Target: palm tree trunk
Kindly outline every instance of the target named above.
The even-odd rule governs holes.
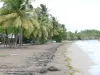
[[[17,44],[18,36],[19,35],[15,34],[15,47],[17,47]]]
[[[18,35],[17,30],[14,26],[14,39],[15,47],[17,47]]]
[[[21,28],[21,40],[20,38],[21,42],[21,47],[23,44],[23,28]]]
[[[5,42],[7,48],[8,40],[8,36],[7,27],[5,30],[6,35],[6,39]]]
[[[11,46],[13,49],[13,34],[11,34]]]
[[[5,47],[5,36],[3,39],[4,49]]]
[[[19,38],[19,46],[22,46],[23,44],[23,29],[24,28],[20,27]]]
[[[18,35],[19,43],[19,48],[20,46],[20,31]]]

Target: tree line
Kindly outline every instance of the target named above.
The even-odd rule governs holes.
[[[33,7],[35,6],[30,3],[32,3],[31,0],[0,0],[3,4],[3,5],[0,9],[0,41],[4,41],[2,43],[6,46],[10,45],[10,46],[14,45],[15,46],[19,46],[19,47],[23,45],[23,41],[24,42],[27,40],[33,40],[31,41],[36,42],[41,44],[45,43],[49,40],[56,40],[58,42],[62,42],[60,41],[66,39],[66,29],[64,24],[59,23],[59,22],[56,17],[52,16],[53,15],[48,13],[49,10],[46,5],[42,4],[36,8]]]
[[[74,33],[70,31],[67,31],[67,30],[64,24],[59,23],[59,21],[56,17],[52,16],[53,15],[49,13],[49,10],[46,5],[42,4],[36,8],[34,8],[34,4],[33,6],[31,0],[0,0],[3,4],[3,5],[0,9],[0,43],[1,41],[3,45],[7,47],[8,45],[12,47],[12,46],[19,47],[23,45],[23,43],[29,42],[31,41],[33,43],[43,44],[51,40],[51,41],[54,40],[57,42],[61,42],[63,40],[84,40],[95,39],[99,39],[100,37],[100,31],[96,30],[84,30],[79,32],[75,31]]]
[[[98,30],[90,29],[92,30],[90,30],[86,29],[88,30],[83,30],[79,32],[75,31],[76,32],[69,32],[71,31],[67,32],[67,39],[70,40],[99,40],[100,38],[100,31]]]

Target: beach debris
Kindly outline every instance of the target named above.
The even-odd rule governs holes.
[[[35,75],[35,73],[28,73],[30,72],[26,73],[28,72],[25,73],[21,72],[23,73],[19,73],[15,72],[16,73],[5,73],[8,75]]]
[[[11,54],[11,56],[17,56],[19,54]]]
[[[48,71],[48,69],[47,68],[43,68],[38,71],[40,73],[47,73]]]
[[[61,70],[53,66],[50,66],[48,69],[48,71],[59,71]]]

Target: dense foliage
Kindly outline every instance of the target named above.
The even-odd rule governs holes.
[[[44,43],[48,41],[49,40],[55,40],[59,42],[62,42],[60,41],[66,39],[66,29],[64,24],[60,24],[58,20],[55,17],[48,13],[48,9],[45,4],[40,4],[40,6],[36,8],[33,8],[32,3],[31,5],[31,0],[0,0],[0,2],[3,2],[3,6],[0,9],[0,35],[1,33],[0,38],[2,42],[3,39],[3,43],[7,45],[6,46],[10,43],[9,40],[13,40],[13,45],[15,45],[19,44],[20,47],[23,43],[23,39],[25,43],[26,40],[29,40],[40,43]],[[9,39],[9,35],[15,36],[16,37],[12,39]],[[6,36],[1,36],[1,35],[5,35]]]
[[[67,39],[70,40],[91,40],[100,39],[100,31],[96,30],[84,30],[79,32],[75,31],[75,33],[69,32],[67,32]]]
[[[64,24],[59,23],[59,22],[56,17],[52,16],[52,14],[49,14],[48,11],[49,11],[46,5],[42,4],[36,8],[33,7],[31,0],[0,0],[0,2],[3,2],[3,6],[0,9],[0,42],[1,42],[7,46],[9,45],[12,46],[21,46],[23,43],[27,42],[27,43],[31,41],[32,43],[36,43],[41,44],[45,43],[51,40],[56,40],[54,41],[61,42],[63,40],[83,40],[96,39],[100,39],[100,31],[96,30],[86,30],[78,32],[76,31],[73,33],[69,31],[68,33],[67,31]]]

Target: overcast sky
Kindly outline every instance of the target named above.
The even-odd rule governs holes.
[[[57,17],[60,23],[64,23],[65,24],[67,29],[73,31],[77,30],[90,29],[96,29],[100,30],[100,0],[37,0],[34,2],[34,6],[36,6],[42,3],[47,5],[48,8],[53,10],[50,11],[51,14]]]
[[[96,29],[100,30],[100,0],[37,0],[33,3],[34,7],[39,6],[39,4],[44,3],[42,4],[46,4],[49,9],[53,9],[48,13],[50,13],[54,16],[58,18],[59,22],[65,24],[67,29],[71,31],[79,30],[88,29]]]

